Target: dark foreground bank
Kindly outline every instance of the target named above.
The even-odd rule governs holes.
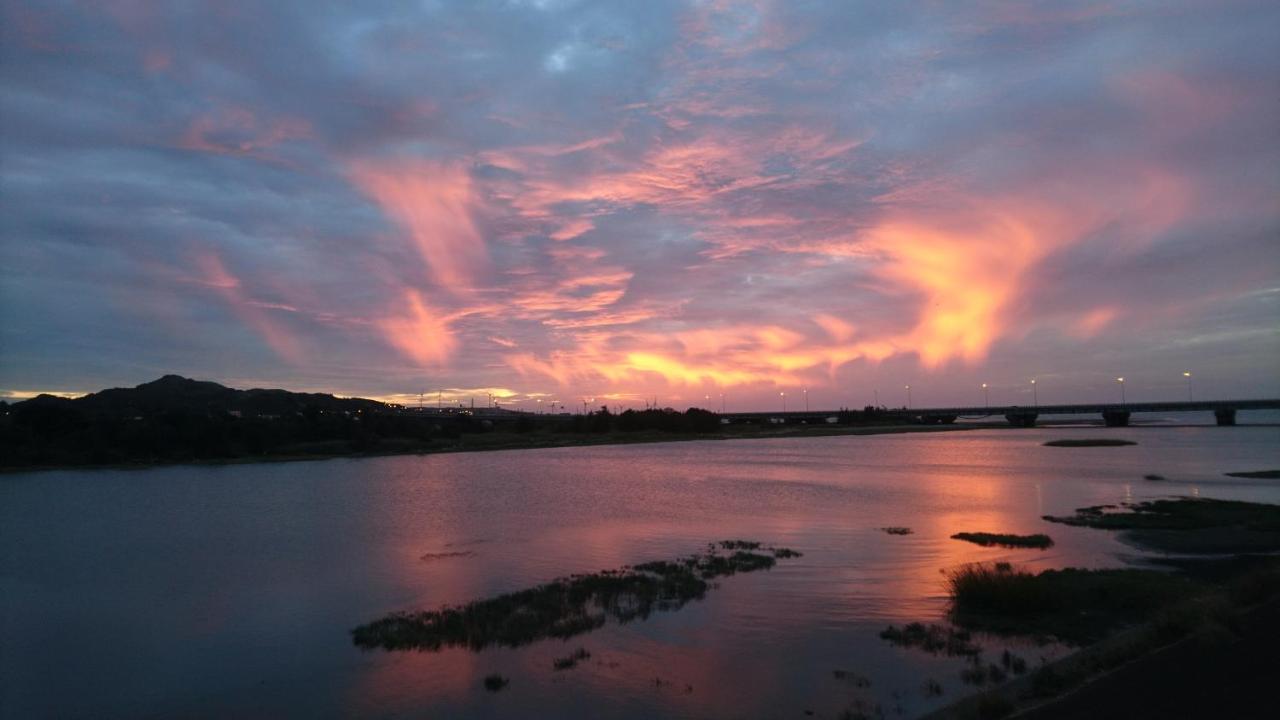
[[[1009,717],[1045,719],[1072,718],[1273,717],[1274,705],[1272,682],[1276,641],[1280,631],[1280,505],[1182,498],[1103,508],[1083,508],[1072,516],[1044,518],[1054,522],[1121,532],[1123,540],[1142,549],[1164,551],[1176,548],[1178,555],[1151,561],[1156,567],[1110,570],[1051,570],[1032,575],[1002,563],[992,566],[967,566],[951,573],[952,620],[958,627],[1006,635],[1052,639],[1083,647],[1079,652],[944,708],[928,717],[984,720]]]

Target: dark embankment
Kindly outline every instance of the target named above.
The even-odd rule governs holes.
[[[1047,441],[1043,445],[1049,447],[1070,447],[1074,448],[1083,447],[1112,447],[1136,445],[1135,441],[1105,438],[1084,438],[1080,439],[1063,439]]]
[[[454,607],[446,607],[436,610],[392,614],[352,630],[353,642],[364,649],[409,650],[437,650],[447,647],[466,647],[476,651],[492,645],[516,647],[547,638],[565,639],[597,629],[611,618],[618,622],[647,618],[652,612],[675,610],[704,596],[716,578],[771,568],[780,559],[799,557],[801,553],[787,548],[764,547],[756,541],[730,540],[708,546],[706,552],[670,561],[655,561],[617,569],[562,578],[528,589]]]
[[[963,532],[952,535],[951,539],[961,540],[984,546],[996,546],[1012,548],[1023,548],[1046,549],[1053,546],[1053,541],[1048,535],[1042,534],[1022,535],[979,532]]]

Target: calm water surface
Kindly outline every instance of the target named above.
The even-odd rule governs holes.
[[[7,717],[592,717],[803,717],[804,709],[829,718],[855,703],[880,704],[887,717],[915,716],[967,692],[957,677],[962,663],[889,646],[877,636],[887,623],[937,620],[946,612],[942,570],[969,561],[1007,559],[1036,568],[1121,565],[1140,555],[1105,532],[1047,524],[1039,518],[1083,506],[1175,494],[1280,502],[1280,482],[1228,479],[1222,472],[1280,468],[1280,427],[1138,427],[1121,429],[984,430],[939,434],[680,443],[130,471],[64,471],[0,476],[0,715]],[[770,571],[726,578],[700,602],[640,621],[517,649],[363,652],[351,645],[349,629],[393,611],[464,602],[574,573],[687,554],[724,537],[756,539],[804,551]],[[1050,534],[1058,544],[1049,551],[986,549],[947,538],[963,530]],[[1042,448],[1043,440],[1101,434],[1138,440],[1134,448]],[[573,670],[553,672],[552,660],[582,646],[593,656]],[[488,694],[480,680],[494,671],[512,678],[506,691]],[[837,668],[870,678],[868,689],[832,677]],[[925,698],[920,687],[931,676],[946,688],[943,698]],[[1033,664],[1058,648],[1018,647]],[[908,525],[915,534],[890,537],[878,527]],[[472,554],[437,560],[422,556],[452,551]],[[1165,475],[1165,482],[1144,481],[1146,472]]]

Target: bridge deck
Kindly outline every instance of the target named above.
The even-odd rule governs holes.
[[[966,417],[990,416],[1001,417],[1008,414],[1035,413],[1042,415],[1075,414],[1096,414],[1116,412],[1140,413],[1161,412],[1213,412],[1221,410],[1249,410],[1280,409],[1280,399],[1256,399],[1252,400],[1234,400],[1069,404],[1024,406],[969,406],[926,408],[890,408],[879,410],[880,414],[894,416],[955,416]],[[722,416],[731,419],[776,418],[799,419],[821,419],[836,415],[841,411],[833,410],[815,410],[811,411],[765,411],[730,413],[723,413]],[[861,409],[850,408],[855,413]]]

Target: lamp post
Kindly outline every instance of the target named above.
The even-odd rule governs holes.
[[[912,403],[911,398],[911,387],[909,384],[904,386],[905,391],[907,396],[907,409],[910,409]]]
[[[709,403],[710,398],[709,394],[705,395],[704,396],[704,400],[708,406],[707,410],[709,410],[710,402]]]
[[[1127,403],[1125,396],[1125,387],[1124,385],[1125,381],[1124,377],[1117,377],[1117,381],[1120,387],[1121,394],[1122,398],[1122,405],[1126,405]]]
[[[1192,387],[1192,376],[1191,372],[1187,371],[1182,374],[1186,378],[1188,395],[1188,401],[1191,402],[1193,401]]]
[[[721,413],[724,414],[725,412],[725,394],[720,392],[721,408]]]
[[[806,412],[809,412],[809,408],[808,391],[806,387],[803,390],[805,409]]]
[[[784,391],[779,393],[781,399],[782,407],[782,412],[786,413],[786,395]]]
[[[984,409],[989,410],[989,389],[987,383],[982,383],[981,387],[983,391],[984,399]]]

